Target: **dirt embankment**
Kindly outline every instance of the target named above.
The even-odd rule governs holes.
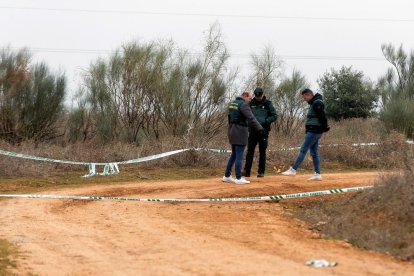
[[[18,245],[21,253],[18,263],[17,274],[32,273],[42,275],[87,275],[91,274],[110,275],[116,274],[129,275],[143,274],[147,275],[184,274],[299,275],[304,274],[333,275],[414,275],[414,264],[399,261],[383,254],[361,250],[341,241],[321,239],[319,235],[309,230],[306,224],[287,215],[282,205],[275,202],[236,202],[180,203],[58,200],[50,199],[11,199],[0,201],[0,237]],[[47,194],[82,195],[102,195],[161,198],[199,198],[271,195],[345,187],[367,185],[376,177],[376,173],[350,173],[346,174],[326,174],[322,182],[308,183],[305,176],[287,177],[273,176],[260,179],[252,178],[253,184],[242,186],[224,184],[218,179],[172,181],[167,182],[127,183],[104,187],[100,186],[50,192]],[[325,259],[340,263],[336,268],[314,268],[304,265],[308,259]],[[310,198],[301,200],[319,200]]]

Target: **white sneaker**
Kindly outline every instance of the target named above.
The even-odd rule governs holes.
[[[320,181],[322,180],[322,176],[320,174],[316,173],[314,173],[314,175],[307,180],[310,181]]]
[[[291,167],[286,171],[281,173],[283,174],[281,175],[290,176],[295,176],[296,174],[296,170]]]
[[[234,179],[233,179],[231,175],[229,177],[223,176],[223,177],[222,181],[228,183],[232,183],[236,180]]]
[[[250,181],[247,180],[243,177],[239,179],[235,179],[234,182],[234,183],[239,185],[246,184],[250,184]]]

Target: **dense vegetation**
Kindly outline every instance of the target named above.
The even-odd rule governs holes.
[[[101,58],[91,62],[79,87],[75,104],[70,107],[63,105],[67,96],[66,78],[63,74],[52,72],[45,63],[33,64],[30,53],[25,48],[15,52],[6,47],[0,51],[0,139],[16,145],[26,140],[64,144],[93,141],[102,144],[117,142],[139,145],[146,141],[162,140],[168,137],[178,137],[189,140],[199,137],[210,139],[219,134],[226,125],[226,106],[230,99],[244,91],[259,86],[263,87],[267,97],[273,101],[280,115],[273,131],[287,136],[292,135],[301,128],[303,113],[306,107],[298,92],[309,85],[305,75],[297,71],[290,73],[283,71],[282,62],[272,47],[266,47],[257,53],[252,54],[248,76],[242,76],[228,64],[229,52],[223,40],[220,27],[215,23],[206,34],[202,53],[191,55],[187,49],[178,49],[172,41],[132,42],[121,46],[106,59]],[[384,56],[392,66],[384,76],[376,82],[366,78],[362,72],[348,66],[326,73],[318,79],[319,91],[325,95],[328,116],[335,120],[379,117],[389,131],[394,129],[410,137],[414,136],[414,99],[414,62],[413,53],[408,55],[401,47],[397,49],[391,45],[382,45]]]

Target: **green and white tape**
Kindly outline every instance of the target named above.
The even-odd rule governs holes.
[[[38,157],[36,156],[18,153],[8,151],[0,150],[0,154],[3,155],[11,157],[15,157],[19,158],[28,159],[39,161],[49,162],[56,163],[68,164],[79,165],[88,165],[91,163],[87,162],[70,161],[64,160],[60,160],[42,157]]]
[[[190,150],[201,151],[213,152],[218,153],[231,153],[231,150],[225,149],[217,149],[195,148],[186,148],[162,153],[144,157],[137,158],[135,159],[117,162],[84,162],[54,159],[18,153],[2,150],[0,148],[0,155],[28,159],[37,161],[41,161],[55,163],[77,165],[81,165],[88,166],[89,172],[85,177],[100,175],[104,175],[119,174],[119,165],[133,164],[138,163],[145,162],[153,160],[162,158]],[[355,147],[374,146],[379,145],[379,143],[355,143],[351,145]],[[300,149],[300,147],[292,147],[288,148],[282,148],[272,151],[290,151]],[[103,166],[103,173],[97,173],[96,168],[98,166]],[[406,140],[407,143],[413,145],[414,142],[410,140]],[[341,146],[341,144],[332,144],[326,146]]]
[[[124,161],[116,162],[98,163],[100,162],[85,162],[62,160],[54,159],[18,153],[8,151],[0,150],[0,154],[5,156],[14,157],[33,160],[37,161],[41,161],[55,163],[77,165],[84,165],[89,167],[89,173],[83,177],[88,177],[98,175],[104,175],[117,174],[119,173],[119,169],[118,165],[131,164],[149,161],[165,157],[187,151],[192,149],[181,149],[158,154]],[[96,166],[103,166],[103,173],[96,173]]]
[[[357,187],[334,189],[310,192],[296,193],[291,194],[266,196],[248,197],[220,198],[140,198],[118,197],[94,196],[73,196],[55,195],[33,194],[0,194],[0,198],[33,198],[56,199],[86,200],[123,201],[130,201],[153,202],[231,202],[254,201],[263,201],[289,199],[308,197],[342,193],[353,192],[359,191],[371,188],[374,186],[360,186],[362,187]]]

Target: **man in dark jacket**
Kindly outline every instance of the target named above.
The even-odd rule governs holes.
[[[224,177],[223,178],[223,182],[233,182],[237,184],[247,184],[251,183],[244,178],[243,179],[241,170],[242,166],[244,149],[248,141],[248,125],[258,131],[263,136],[267,136],[267,132],[254,117],[250,108],[249,103],[251,100],[251,96],[249,92],[244,92],[241,96],[237,98],[229,104],[228,123],[228,138],[232,148],[232,152],[227,164]],[[235,169],[236,179],[232,179],[231,172],[233,165],[235,165]]]
[[[245,165],[243,173],[245,177],[250,177],[250,174],[254,156],[255,149],[257,144],[259,144],[259,161],[258,172],[257,177],[264,177],[266,162],[266,151],[268,144],[268,137],[264,137],[257,131],[253,128],[249,127],[249,132],[248,145]],[[255,96],[250,103],[251,110],[258,122],[269,132],[271,130],[270,126],[277,118],[277,113],[274,107],[272,102],[266,98],[262,89],[263,88],[258,87],[254,91]]]
[[[286,171],[281,174],[288,176],[295,176],[297,169],[303,161],[309,149],[313,160],[314,170],[314,175],[307,180],[322,180],[320,172],[320,160],[318,148],[319,148],[319,140],[322,136],[323,133],[329,131],[329,129],[325,112],[324,107],[323,97],[318,93],[314,94],[310,89],[304,89],[301,93],[304,99],[309,105],[306,121],[306,133],[304,142],[301,147],[299,154],[294,164]]]

